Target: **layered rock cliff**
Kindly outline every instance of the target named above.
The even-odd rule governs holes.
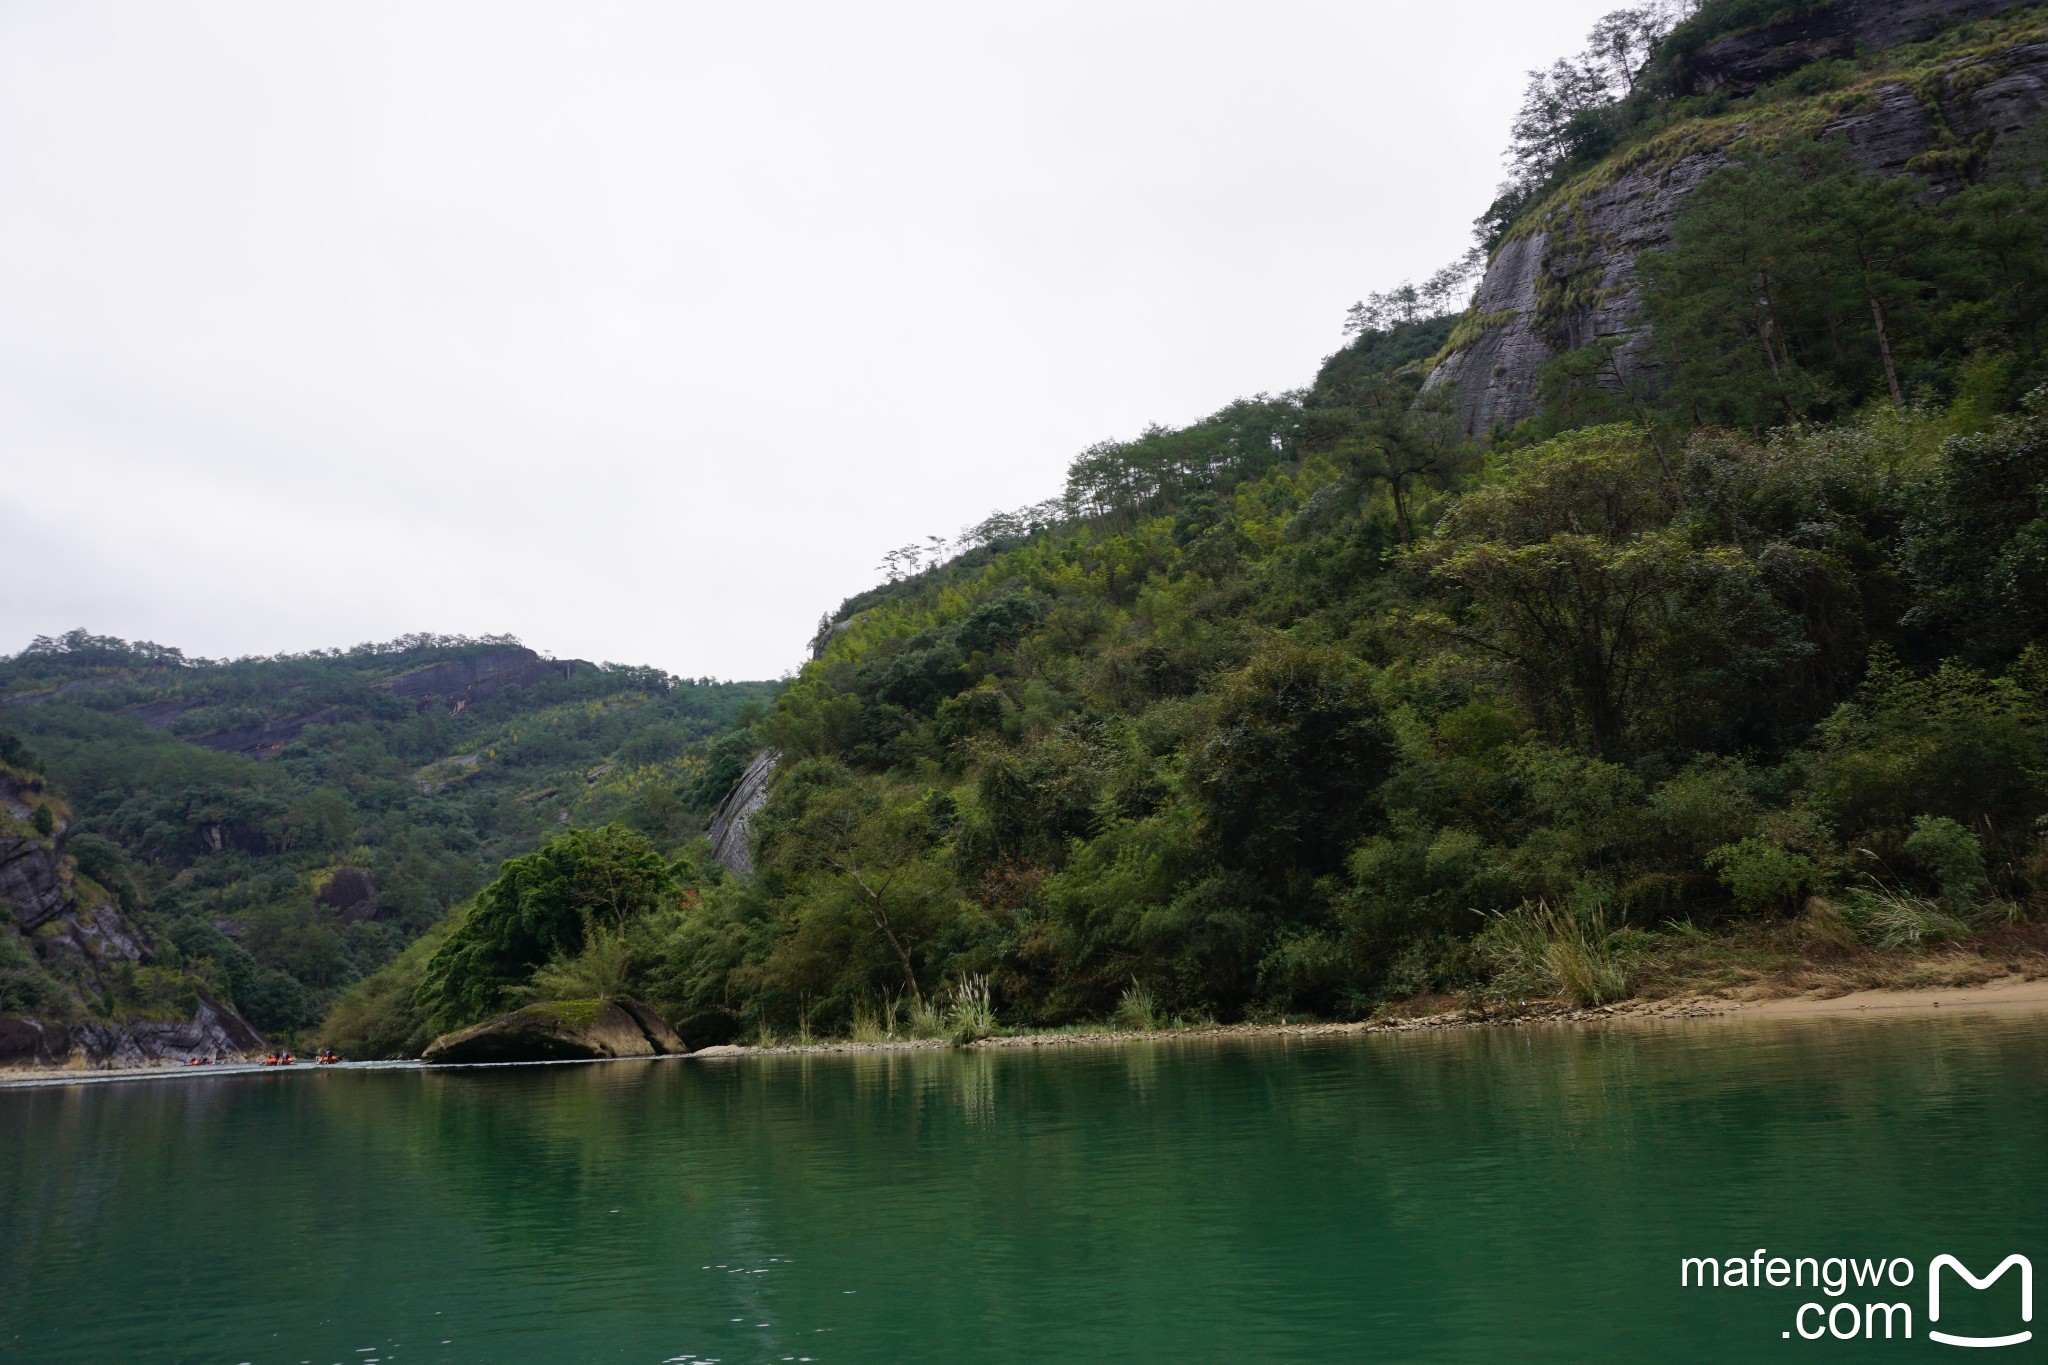
[[[1794,110],[1741,108],[1673,128],[1568,185],[1524,220],[1500,245],[1452,345],[1431,373],[1430,388],[1456,385],[1457,407],[1468,435],[1483,435],[1534,415],[1540,407],[1540,373],[1557,356],[1607,340],[1616,347],[1605,382],[1614,391],[1654,389],[1659,376],[1640,307],[1638,256],[1666,247],[1685,196],[1727,161],[1737,141],[1795,126],[1843,143],[1862,166],[1875,174],[1918,174],[1936,197],[1960,189],[1970,174],[2035,173],[2043,161],[2042,116],[2048,109],[2048,41],[2021,23],[2008,42],[1935,64],[1932,74],[1846,78],[1843,88],[1807,98]],[[1799,21],[1714,43],[1692,58],[1691,79],[1734,90],[1842,50],[1851,53],[1911,42],[1964,19],[2021,8],[2014,0],[1843,0]]]
[[[1834,0],[1793,18],[1722,38],[1680,58],[1674,75],[1678,88],[1686,94],[1747,93],[1815,62],[1855,58],[1860,53],[1884,50],[1924,40],[1967,20],[1997,16],[2032,0]]]
[[[67,830],[60,822],[47,837],[21,828],[18,820],[30,811],[35,795],[17,778],[0,775],[0,812],[13,818],[0,833],[0,961],[32,962],[74,998],[50,1000],[35,1016],[0,1015],[0,1065],[84,1063],[101,1067],[236,1056],[262,1049],[265,1040],[232,1009],[199,990],[191,1019],[90,1019],[85,996],[108,998],[125,976],[152,963],[155,954],[148,937],[105,892],[82,879],[63,849]]]
[[[714,813],[708,833],[714,858],[734,874],[743,878],[751,877],[755,867],[752,839],[752,828],[755,817],[766,803],[778,759],[777,751],[766,750],[756,757],[740,780]]]

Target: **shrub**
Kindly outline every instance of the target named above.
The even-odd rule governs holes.
[[[1985,899],[1989,890],[1982,847],[1978,839],[1955,820],[1947,817],[1921,816],[1915,821],[1913,834],[1906,840],[1905,851],[1939,886],[1942,904],[1953,908],[1974,905]]]
[[[562,833],[533,854],[506,861],[428,965],[420,999],[440,1028],[459,1027],[508,1008],[534,971],[552,960],[580,955],[594,930],[615,929],[654,910],[673,885],[673,873],[645,837],[621,826]]]
[[[1708,861],[1743,909],[1756,912],[1797,906],[1803,891],[1819,891],[1824,873],[1811,859],[1762,838],[1752,836],[1708,854]]]

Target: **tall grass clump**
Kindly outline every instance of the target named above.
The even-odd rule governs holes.
[[[1117,1028],[1134,1032],[1153,1032],[1164,1027],[1166,1021],[1158,1010],[1154,996],[1143,984],[1134,978],[1131,985],[1123,994],[1112,1016],[1112,1021]]]
[[[1958,942],[1992,925],[2017,918],[2017,907],[1997,902],[1985,902],[1975,905],[1944,904],[1902,891],[1879,887],[1850,892],[1839,912],[1863,944],[1888,949],[1919,946],[1924,944]]]
[[[1509,994],[1542,994],[1554,992],[1581,1008],[1614,1002],[1628,996],[1627,978],[1614,953],[1603,910],[1584,917],[1559,910],[1540,900],[1493,916],[1477,942],[1483,957],[1495,968],[1495,987]]]
[[[953,989],[946,1018],[948,1036],[957,1045],[965,1045],[993,1035],[997,1027],[989,985],[985,976],[977,975],[962,979]]]
[[[940,1000],[921,996],[912,1001],[908,1019],[908,1033],[913,1038],[922,1040],[939,1039],[949,1036],[949,1027],[946,1009]]]
[[[897,1035],[900,1000],[892,997],[884,1000],[879,1008],[863,1003],[855,1004],[852,1011],[851,1036],[855,1043],[878,1044],[893,1041]]]

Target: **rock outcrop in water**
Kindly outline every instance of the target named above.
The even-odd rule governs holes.
[[[1669,244],[1675,219],[1686,196],[1729,159],[1729,143],[1702,135],[1691,143],[1675,142],[1660,155],[1623,159],[1570,187],[1537,211],[1498,248],[1461,330],[1464,339],[1435,367],[1428,386],[1456,385],[1458,411],[1468,434],[1478,436],[1521,421],[1540,410],[1540,373],[1555,357],[1609,339],[1617,344],[1607,385],[1612,391],[1655,389],[1656,360],[1641,315],[1636,259]],[[1821,137],[1841,140],[1865,169],[1884,175],[1919,174],[1935,196],[1962,188],[1964,166],[2023,171],[2041,164],[2040,125],[2048,106],[2048,44],[2028,43],[1947,67],[1932,83],[1882,85],[1822,127]],[[1705,89],[1741,90],[1842,50],[1850,54],[1917,41],[1956,21],[2016,9],[2018,0],[1846,0],[1805,19],[1710,44],[1686,63],[1687,78]]]
[[[690,1051],[670,1025],[646,1005],[629,998],[538,1004],[435,1039],[423,1052],[423,1061],[434,1064],[585,1060],[682,1055]]]
[[[714,859],[740,878],[752,877],[755,865],[751,837],[754,818],[766,802],[779,755],[773,750],[766,750],[756,757],[740,780],[714,813],[708,832]]]

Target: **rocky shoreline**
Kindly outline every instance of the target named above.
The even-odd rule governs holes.
[[[722,1061],[757,1057],[824,1056],[965,1049],[983,1051],[1125,1046],[1139,1043],[1246,1042],[1308,1040],[1494,1028],[1758,1021],[1997,1012],[2048,1011],[2048,978],[2009,977],[1973,985],[1934,989],[1877,990],[1736,998],[1694,995],[1581,1008],[1554,1001],[1527,1001],[1487,1012],[1461,1009],[1351,1022],[1209,1025],[1153,1030],[1102,1029],[990,1036],[964,1045],[943,1039],[829,1040],[761,1045],[724,1044],[678,1053],[486,1063],[499,1066],[661,1060]],[[0,1068],[0,1088],[133,1079],[362,1070],[444,1069],[424,1060],[391,1060],[282,1070],[244,1061],[201,1068],[150,1062],[89,1068],[82,1065]]]

